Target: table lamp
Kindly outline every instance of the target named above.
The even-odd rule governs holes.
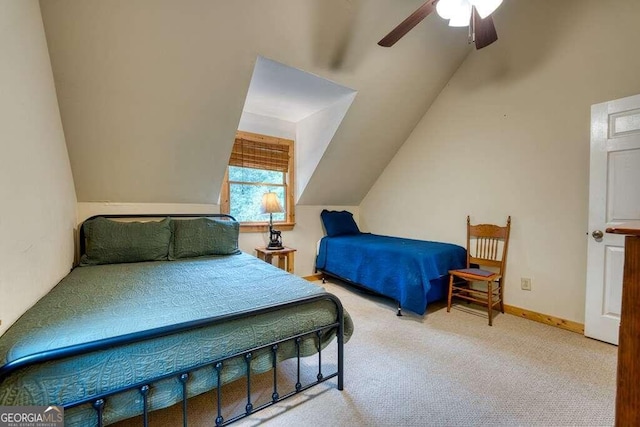
[[[273,192],[268,192],[263,195],[261,205],[261,213],[264,214],[268,213],[270,215],[269,226],[269,243],[267,247],[268,250],[279,250],[284,249],[282,242],[281,231],[273,230],[273,213],[282,213],[284,210],[279,202],[277,194]]]

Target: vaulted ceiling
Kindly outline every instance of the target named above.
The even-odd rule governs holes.
[[[421,0],[40,0],[64,129],[79,201],[218,203],[219,191],[255,63],[259,55],[317,75],[358,91],[357,95],[299,199],[301,205],[358,205],[468,53],[465,29],[452,29],[436,16],[430,16],[392,48],[381,48],[375,43],[424,1]]]

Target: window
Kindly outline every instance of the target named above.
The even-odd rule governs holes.
[[[221,192],[221,212],[231,214],[241,223],[241,231],[265,231],[269,220],[269,215],[260,213],[261,202],[263,194],[270,191],[276,193],[285,212],[273,214],[273,221],[278,224],[278,230],[292,230],[295,221],[293,197],[294,158],[293,151],[293,141],[269,136],[238,131],[235,140]]]

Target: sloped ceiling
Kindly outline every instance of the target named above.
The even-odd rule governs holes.
[[[358,92],[318,76],[259,56],[256,62],[239,125],[239,130],[266,134],[295,140],[295,202],[297,203],[330,142]],[[255,129],[256,119],[261,127],[271,123],[271,129]],[[293,135],[289,136],[289,130],[293,130]]]
[[[244,112],[296,123],[354,94],[353,90],[339,85],[310,73],[305,72],[268,59],[258,56],[243,108]]]
[[[436,16],[430,16],[391,49],[377,47],[376,42],[421,4],[424,0],[109,0],[41,0],[42,12],[78,201],[217,203],[224,171],[258,54],[302,70],[306,70],[359,92],[298,202],[310,205],[358,205],[469,51],[465,29],[452,29]]]

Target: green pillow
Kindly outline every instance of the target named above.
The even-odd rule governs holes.
[[[169,247],[171,239],[171,229],[169,217],[160,221],[138,222],[122,222],[114,221],[101,217],[87,221],[84,224],[86,244],[86,252],[82,257],[80,265],[84,266],[104,264],[167,260]]]
[[[172,243],[169,250],[169,259],[173,260],[177,259],[203,256],[210,255],[228,255],[240,253],[238,246],[239,227],[239,223],[234,221],[218,220],[207,218],[199,218],[188,220],[181,220],[171,219],[173,236]]]

